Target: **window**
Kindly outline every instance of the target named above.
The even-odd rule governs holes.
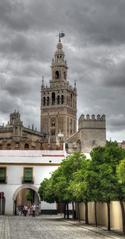
[[[10,150],[11,148],[11,144],[8,143],[7,145],[7,149]]]
[[[24,183],[33,183],[33,168],[24,168],[23,182]]]
[[[6,183],[6,168],[4,167],[0,167],[0,183]]]
[[[55,103],[55,93],[53,91],[52,96],[52,105],[56,104]]]
[[[60,96],[58,94],[57,99],[57,104],[60,104]]]
[[[59,71],[56,71],[55,74],[55,79],[59,79]]]
[[[49,97],[47,97],[47,105],[49,105]]]
[[[0,144],[0,150],[2,150],[3,146],[2,148],[2,144]]]
[[[65,103],[64,102],[64,95],[61,95],[61,104]]]
[[[47,105],[46,104],[46,99],[47,98],[43,97],[43,106]]]
[[[24,148],[25,149],[29,149],[29,144],[25,143]]]

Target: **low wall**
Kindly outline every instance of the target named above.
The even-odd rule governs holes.
[[[118,231],[122,231],[122,214],[121,209],[120,202],[116,201],[112,201],[110,207],[110,212],[111,218],[110,216],[111,224],[111,229],[118,230]],[[97,219],[98,225],[103,225],[101,226],[107,227],[108,222],[107,213],[107,207],[106,203],[97,203]],[[95,224],[95,213],[94,202],[89,202],[88,205],[88,215],[89,223],[91,224]],[[80,220],[85,220],[85,207],[84,203],[80,203],[79,205],[80,213]],[[78,211],[78,207],[76,204],[76,212]],[[124,205],[125,207],[125,204]]]

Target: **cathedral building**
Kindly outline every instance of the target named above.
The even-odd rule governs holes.
[[[75,83],[73,88],[68,81],[68,67],[67,63],[65,59],[65,55],[63,50],[63,46],[60,39],[57,45],[57,46],[51,66],[51,81],[49,82],[49,86],[45,86],[44,84],[44,80],[43,80],[41,88],[41,130],[42,132],[44,128],[44,131],[48,137],[48,141],[51,146],[58,145],[60,140],[64,141],[73,135],[76,131],[77,115],[76,117],[77,111],[77,92]]]
[[[37,150],[44,149],[46,144],[46,138],[44,134],[34,129],[33,125],[32,124],[32,128],[25,127],[23,124],[23,121],[21,121],[20,114],[21,113],[14,111],[16,112],[11,113],[10,116],[10,120],[9,120],[7,125],[4,125],[0,126],[0,150],[11,150],[9,149],[14,150]]]
[[[48,87],[42,79],[41,92],[40,122],[40,132],[33,128],[31,129],[24,126],[20,118],[20,113],[15,111],[14,113],[10,114],[10,120],[6,126],[0,126],[0,149],[18,149],[25,150],[23,149],[36,150],[58,150],[63,148],[64,143],[66,143],[66,148],[68,153],[71,153],[75,151],[81,151],[85,153],[90,153],[93,147],[100,145],[102,146],[105,145],[106,139],[106,123],[105,116],[95,115],[83,117],[85,115],[81,115],[78,122],[78,131],[77,128],[77,92],[76,83],[73,87],[69,82],[68,75],[68,67],[63,48],[63,45],[60,37],[52,60],[51,67],[51,79]]]

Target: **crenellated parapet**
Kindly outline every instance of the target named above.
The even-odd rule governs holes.
[[[96,129],[105,129],[106,125],[106,118],[104,114],[102,115],[99,114],[97,115],[94,114],[90,115],[89,114],[85,115],[82,114],[79,119],[78,124],[78,128],[80,129],[85,128],[89,129],[89,128],[93,129],[91,128]]]

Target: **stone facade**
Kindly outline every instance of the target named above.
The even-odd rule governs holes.
[[[15,111],[14,113],[10,114],[10,119],[7,125],[5,126],[0,126],[0,149],[4,149],[2,150],[9,149],[17,149],[15,150],[22,149],[33,149],[43,149],[47,147],[46,139],[44,134],[39,132],[36,130],[28,128],[24,126],[23,127],[23,123],[20,118],[20,113]]]
[[[43,80],[41,88],[41,132],[44,128],[44,132],[48,135],[48,142],[52,145],[57,144],[58,146],[60,139],[64,141],[76,132],[76,125],[77,99],[77,93],[76,86],[74,83],[74,87],[70,86],[69,82],[67,79],[67,74],[68,68],[67,64],[63,50],[63,46],[61,42],[59,40],[55,54],[53,59],[52,60],[51,68],[52,72],[52,79],[50,82],[49,86],[45,86],[44,84],[44,80]]]
[[[90,153],[92,149],[93,148],[99,146],[104,146],[106,142],[106,124],[105,115],[99,116],[101,115],[97,115],[97,117],[94,115],[90,116],[90,115],[83,116],[85,115],[81,115],[78,122],[78,132],[77,132],[71,137],[67,140],[67,145],[66,143],[68,153],[72,153],[74,151],[81,151],[85,153]]]

